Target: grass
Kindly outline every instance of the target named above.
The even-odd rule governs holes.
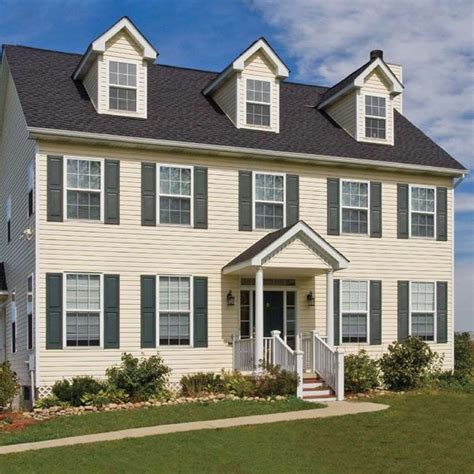
[[[472,473],[474,464],[474,448],[472,435],[474,427],[473,408],[474,397],[468,394],[440,392],[380,397],[378,401],[389,404],[392,408],[381,412],[333,418],[300,421],[198,432],[180,433],[161,436],[61,448],[1,456],[0,471],[11,473],[99,472],[104,473],[157,472],[230,472],[237,473],[256,472],[317,472],[358,473],[441,472]]]
[[[295,399],[291,399],[287,401],[263,402],[241,401],[223,401],[218,403],[196,404],[186,404],[169,406],[155,407],[125,411],[90,413],[79,416],[73,416],[57,418],[27,427],[20,431],[0,432],[0,445],[5,445],[53,439],[134,428],[167,424],[255,415],[310,409],[321,406]]]

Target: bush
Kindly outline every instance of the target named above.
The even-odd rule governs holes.
[[[162,358],[158,355],[152,356],[148,358],[139,359],[134,357],[130,354],[124,353],[122,356],[122,362],[120,366],[107,369],[108,383],[111,388],[123,390],[133,401],[146,400],[161,393],[164,389],[169,376],[170,370],[163,362]]]
[[[219,387],[219,391],[226,394],[231,394],[235,395],[239,397],[249,396],[253,396],[255,393],[255,385],[254,380],[250,377],[244,375],[238,371],[227,372],[223,369],[218,379]]]
[[[410,337],[403,343],[396,342],[388,346],[388,352],[383,355],[379,362],[379,365],[382,371],[382,378],[385,385],[388,389],[399,391],[420,387],[424,385],[439,374],[442,359],[439,355],[432,351],[428,344],[416,337]]]
[[[219,385],[219,376],[217,376],[213,373],[206,373],[201,372],[182,377],[180,381],[181,387],[181,394],[184,396],[195,397],[199,396],[203,394],[215,393],[218,389]]]
[[[53,394],[57,397],[60,402],[65,402],[70,404],[73,406],[82,406],[82,397],[86,394],[96,394],[104,388],[104,384],[89,376],[74,377],[71,382],[67,380],[58,381],[53,385],[52,390]]]
[[[454,342],[454,370],[456,378],[465,380],[466,382],[474,377],[474,341],[471,342],[470,333],[466,332],[461,333],[455,333]]]
[[[82,404],[85,405],[98,407],[102,407],[111,403],[123,403],[128,401],[128,395],[122,390],[115,389],[105,388],[96,393],[86,393],[81,399]]]
[[[269,364],[269,365],[264,366],[264,370],[263,374],[259,375],[255,378],[255,396],[265,397],[279,395],[286,396],[295,396],[299,379],[297,374],[281,369],[280,367]]]
[[[67,402],[64,402],[60,401],[58,397],[55,395],[50,395],[52,396],[42,398],[37,400],[36,399],[35,406],[37,408],[49,408],[59,406],[63,408],[67,408],[71,405]]]
[[[365,392],[377,388],[379,384],[379,369],[376,361],[371,359],[370,358],[365,350],[360,350],[358,354],[354,354],[346,355],[344,361],[344,378],[345,388],[347,391],[356,393]]]
[[[10,362],[6,361],[7,362],[0,363],[0,408],[4,408],[11,407],[11,404],[15,396],[19,391],[19,387],[16,374],[11,370]]]

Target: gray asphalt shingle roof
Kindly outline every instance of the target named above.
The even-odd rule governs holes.
[[[315,108],[328,88],[324,87],[283,82],[280,88],[280,133],[241,129],[237,129],[213,101],[202,94],[203,90],[219,73],[161,65],[155,65],[149,68],[148,85],[148,119],[140,119],[97,114],[82,84],[71,77],[82,55],[50,51],[18,46],[4,46],[7,60],[17,88],[28,126],[73,131],[109,134],[123,136],[270,150],[277,151],[332,156],[460,169],[465,168],[399,113],[395,111],[395,145],[391,146],[357,142],[324,113]]]

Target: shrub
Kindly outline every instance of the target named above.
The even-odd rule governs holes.
[[[255,395],[262,397],[281,395],[286,396],[295,396],[299,379],[297,374],[282,369],[278,366],[274,366],[270,364],[265,366],[263,374],[259,375],[255,378]]]
[[[132,400],[147,400],[152,397],[158,395],[163,391],[169,375],[170,370],[163,362],[162,358],[158,355],[152,356],[148,358],[139,359],[134,357],[130,354],[124,353],[122,356],[122,362],[120,366],[107,369],[108,383],[111,388],[123,390]]]
[[[68,403],[74,406],[78,406],[82,405],[82,397],[86,394],[96,394],[104,388],[104,384],[89,376],[81,376],[73,378],[71,383],[67,380],[58,381],[53,385],[52,390],[53,394],[59,399],[59,401]]]
[[[182,377],[180,381],[181,387],[181,392],[183,396],[187,396],[194,397],[199,396],[203,394],[212,393],[218,391],[219,385],[219,376],[217,376],[213,373],[206,373],[200,372],[194,374]]]
[[[239,397],[249,396],[253,396],[255,392],[255,385],[254,381],[251,377],[243,375],[241,372],[237,371],[227,372],[223,369],[218,379],[219,387],[219,391],[223,393],[235,395]]]
[[[456,378],[460,380],[462,379],[466,381],[466,382],[474,376],[474,341],[471,342],[470,333],[466,332],[461,333],[455,333],[454,340],[454,370]]]
[[[16,374],[11,370],[10,362],[6,361],[7,362],[0,363],[0,408],[4,407],[5,408],[10,407],[13,400],[15,396],[19,391],[19,387]]]
[[[100,390],[96,393],[87,393],[81,397],[81,401],[83,405],[86,405],[98,407],[102,407],[111,403],[122,403],[127,402],[129,398],[125,391],[117,389],[105,388]]]
[[[67,402],[61,402],[57,396],[53,394],[53,395],[36,400],[35,405],[36,408],[49,408],[59,406],[63,408],[67,408],[71,405]]]
[[[376,361],[371,359],[370,358],[365,350],[360,350],[358,354],[354,354],[346,355],[344,361],[344,378],[345,388],[347,391],[356,393],[369,391],[369,390],[377,388],[379,384],[379,370]]]
[[[406,390],[422,386],[439,373],[442,358],[437,354],[432,351],[428,344],[416,337],[410,337],[403,343],[396,342],[388,346],[388,352],[383,355],[379,362],[379,365],[382,371],[382,378],[385,385],[389,389],[397,391]]]

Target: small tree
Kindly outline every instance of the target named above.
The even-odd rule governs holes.
[[[361,392],[365,392],[369,390],[377,388],[379,384],[379,370],[376,361],[371,359],[365,350],[360,350],[358,354],[354,354],[346,355],[344,359],[344,378],[345,388],[347,391],[356,393]]]
[[[379,365],[382,371],[382,378],[384,383],[389,389],[397,391],[405,390],[419,387],[426,383],[431,377],[439,373],[442,359],[439,355],[432,351],[428,344],[416,337],[409,336],[404,343],[396,342],[388,346],[388,352],[383,355],[379,362]]]
[[[471,339],[469,332],[464,332],[462,333],[455,333],[454,342],[454,372],[456,377],[460,379],[468,379],[474,376],[474,343]]]
[[[10,363],[7,361],[0,364],[0,408],[11,408],[11,404],[15,396],[19,392],[19,387],[16,374],[11,369]]]

